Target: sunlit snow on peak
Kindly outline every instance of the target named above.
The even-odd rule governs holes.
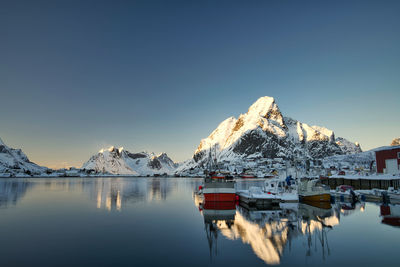
[[[260,97],[256,102],[251,105],[248,111],[248,113],[255,113],[261,116],[263,116],[268,113],[268,112],[271,108],[271,107],[275,102],[275,101],[273,97],[265,96],[264,97]]]

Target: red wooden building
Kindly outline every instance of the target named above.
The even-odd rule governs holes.
[[[376,160],[377,172],[378,173],[395,174],[399,174],[400,172],[400,146],[392,146],[390,147],[385,147],[381,149],[375,151]]]

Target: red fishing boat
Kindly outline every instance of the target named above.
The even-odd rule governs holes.
[[[215,171],[218,166],[216,156],[213,157],[211,154],[212,149],[210,147],[209,164],[209,169],[214,171],[206,172],[206,177],[204,181],[204,186],[202,190],[204,197],[205,203],[214,202],[235,202],[236,198],[236,191],[234,185],[234,181],[231,175],[226,174],[219,170]]]
[[[236,191],[234,185],[234,180],[228,179],[224,177],[220,178],[219,176],[211,176],[205,179],[204,186],[202,190],[204,197],[205,202],[224,201],[234,202],[236,198]]]

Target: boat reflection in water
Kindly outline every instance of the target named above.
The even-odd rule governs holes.
[[[202,194],[193,193],[193,195],[195,204],[198,208],[204,219],[204,225],[210,252],[210,259],[212,260],[213,254],[218,255],[218,244],[217,246],[219,232],[230,231],[230,230],[234,224],[236,213],[236,201],[208,201],[206,202]],[[224,233],[221,234],[225,235]]]
[[[385,206],[384,204],[380,206],[380,216],[382,217],[382,221],[380,221],[384,224],[396,227],[400,227],[400,205],[386,204]]]
[[[205,202],[203,206],[202,213],[204,218],[205,230],[207,237],[210,253],[211,259],[213,254],[218,255],[218,247],[217,243],[218,239],[218,232],[221,232],[230,231],[230,230],[234,224],[236,212],[235,202]]]
[[[313,205],[302,203],[282,203],[277,207],[273,207],[263,210],[241,206],[229,205],[203,205],[200,198],[195,196],[195,202],[199,204],[199,208],[203,215],[208,241],[209,239],[210,248],[216,256],[217,252],[216,242],[219,233],[229,240],[240,240],[244,243],[250,245],[254,253],[267,264],[279,264],[284,253],[285,247],[291,244],[291,240],[301,238],[306,238],[304,252],[306,256],[312,256],[311,253],[319,253],[317,247],[321,248],[320,252],[323,259],[330,253],[328,243],[327,234],[334,226],[339,224],[340,218],[340,208],[332,207],[329,203],[313,204]]]

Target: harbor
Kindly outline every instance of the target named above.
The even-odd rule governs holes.
[[[386,231],[396,231],[400,224],[400,205],[373,201],[358,200],[354,202],[349,199],[333,198],[329,202],[309,201],[303,200],[295,203],[275,202],[268,202],[268,205],[261,205],[240,199],[235,205],[208,205],[198,194],[194,194],[194,202],[204,219],[205,232],[210,250],[209,256],[212,261],[220,257],[226,243],[221,244],[221,239],[226,239],[232,242],[237,240],[249,246],[256,256],[267,265],[281,265],[285,266],[302,265],[301,260],[311,261],[320,266],[334,262],[339,258],[346,260],[347,264],[357,264],[354,257],[346,256],[349,249],[356,253],[376,253],[379,249],[374,245],[382,236],[373,234],[376,239],[366,243],[358,242],[359,238],[366,238],[365,233],[374,233],[381,226],[375,226],[368,229],[364,226],[372,221],[365,219],[374,211],[375,217]],[[378,262],[375,257],[367,255],[363,257],[371,262],[365,266],[373,266],[379,263],[385,265],[392,262],[392,258],[380,258]],[[355,223],[360,231],[350,231],[344,236],[338,236],[345,225],[350,222]],[[238,192],[240,197],[243,184],[249,186],[251,182],[238,179],[236,182],[241,191]],[[260,181],[254,181],[254,185],[260,184]]]
[[[203,185],[199,186],[198,195],[204,195],[204,199],[205,203],[218,202],[226,201],[231,202],[235,201],[247,207],[255,207],[261,209],[276,206],[282,203],[296,203],[301,202],[313,203],[316,205],[322,205],[326,202],[331,203],[338,201],[352,203],[363,201],[378,203],[400,203],[400,192],[397,187],[393,187],[400,181],[397,179],[370,179],[322,178],[311,178],[293,179],[290,175],[286,179],[280,178],[269,178],[249,180],[247,179],[227,179],[221,174],[218,176],[211,176],[205,179]]]
[[[307,267],[399,267],[400,215],[400,33],[400,1],[355,0],[341,1],[259,1],[144,0],[68,1],[1,0],[0,89],[0,267],[129,267],[133,266],[216,267],[302,266]]]

